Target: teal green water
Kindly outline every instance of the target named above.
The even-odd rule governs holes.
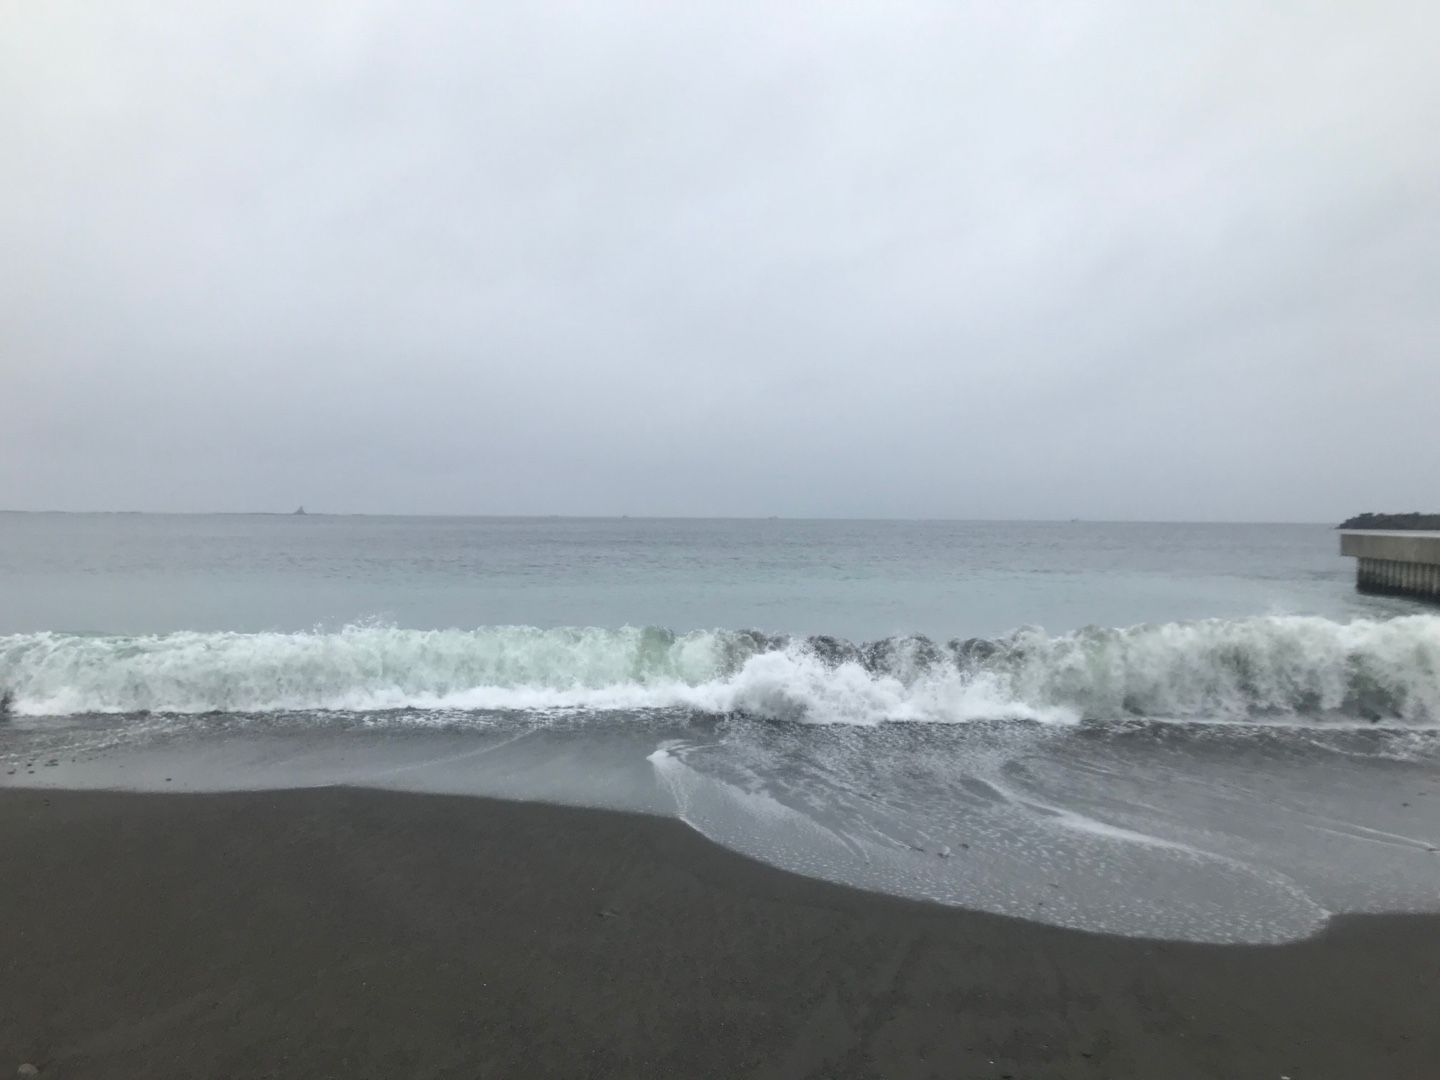
[[[828,634],[860,641],[916,632],[937,638],[998,635],[1028,623],[1059,633],[1082,627],[1293,612],[1345,619],[1417,610],[1406,603],[1356,596],[1352,565],[1339,557],[1336,534],[1326,526],[858,521],[549,519],[0,514],[0,634],[46,630],[132,634],[181,630],[299,630],[372,620],[417,629],[502,625],[761,629],[773,633]]]

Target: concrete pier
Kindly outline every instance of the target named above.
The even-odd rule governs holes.
[[[1341,532],[1341,555],[1357,557],[1357,587],[1360,591],[1405,596],[1440,602],[1440,532],[1366,530]]]

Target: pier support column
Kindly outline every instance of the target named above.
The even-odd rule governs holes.
[[[1359,590],[1412,597],[1440,602],[1440,532],[1419,532],[1345,531],[1341,537],[1341,554],[1357,558],[1356,585]]]

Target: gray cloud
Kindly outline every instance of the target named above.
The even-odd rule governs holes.
[[[515,7],[432,3],[88,4],[53,0],[0,13],[0,505],[37,508],[286,509],[295,503],[347,511],[1332,519],[1363,508],[1432,509],[1440,502],[1440,78],[1432,65],[1440,12],[1421,4],[789,4],[540,3]]]

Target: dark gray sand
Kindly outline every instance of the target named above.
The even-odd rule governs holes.
[[[1348,918],[1317,939],[1284,947],[1217,947],[1120,940],[870,895],[785,874],[717,848],[672,820],[486,800],[333,789],[206,796],[0,792],[0,1077],[31,1061],[48,1077],[641,1077],[1250,1078],[1440,1078],[1440,920],[1423,917]]]

